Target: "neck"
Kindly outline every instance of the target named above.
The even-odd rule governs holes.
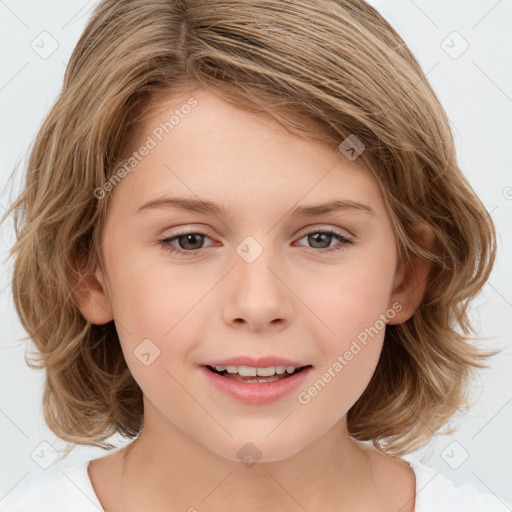
[[[239,509],[250,512],[263,510],[298,510],[298,506],[308,510],[333,509],[339,510],[365,510],[365,504],[375,500],[376,490],[363,483],[372,481],[370,460],[366,451],[348,435],[345,418],[312,443],[290,457],[283,460],[266,462],[264,457],[253,465],[227,459],[213,452],[187,436],[173,425],[151,421],[151,415],[145,418],[143,433],[123,451],[120,489],[126,512],[150,509],[156,512],[163,511],[185,510],[193,512],[206,507],[213,512],[229,509]]]

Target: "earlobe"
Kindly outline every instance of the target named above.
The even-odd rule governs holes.
[[[109,322],[114,319],[112,307],[106,289],[102,272],[98,267],[94,274],[80,274],[75,279],[75,284],[73,288],[73,295],[84,318],[94,324],[101,325]]]
[[[416,256],[411,258],[411,261],[406,260],[402,262],[397,270],[390,299],[389,307],[398,303],[401,307],[400,311],[396,313],[392,319],[388,319],[387,324],[391,325],[403,323],[409,319],[419,307],[423,300],[426,289],[429,283],[429,275],[432,265],[431,261],[425,261]],[[419,245],[428,250],[432,250],[435,240],[435,236],[430,227],[423,224],[415,227],[411,236]]]

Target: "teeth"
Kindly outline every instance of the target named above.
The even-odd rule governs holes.
[[[230,365],[226,366],[218,365],[214,367],[218,371],[223,371],[227,370],[228,373],[233,374],[238,374],[241,376],[254,377],[259,376],[264,377],[268,377],[272,376],[276,374],[281,375],[285,373],[285,370],[288,374],[292,374],[297,368],[293,366],[285,366],[271,367],[257,368],[245,366],[238,366]]]
[[[276,376],[266,377],[243,377],[237,374],[235,374],[230,377],[229,378],[240,381],[246,383],[258,383],[256,382],[263,383],[261,382],[267,383],[281,380],[282,378]]]
[[[240,376],[255,377],[258,373],[260,376],[258,369],[249,367],[242,366],[238,368],[238,373]]]

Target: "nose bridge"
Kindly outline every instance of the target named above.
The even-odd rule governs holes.
[[[253,236],[248,236],[236,247],[235,264],[231,278],[231,283],[224,309],[224,318],[227,323],[246,323],[254,329],[260,329],[271,324],[284,324],[289,322],[293,311],[290,292],[285,285],[286,279],[281,275],[283,266],[278,251],[269,245],[271,236],[266,237],[265,241],[269,243],[265,246],[260,242],[264,237],[259,235],[258,240]]]

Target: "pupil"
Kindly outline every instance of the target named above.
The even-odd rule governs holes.
[[[310,244],[311,242],[314,248],[316,243],[320,243],[321,245],[320,249],[321,248],[325,248],[329,247],[331,235],[329,235],[325,233],[318,233],[310,235],[309,234],[310,241],[309,239]],[[324,245],[323,243],[322,245],[322,240],[318,241],[317,238],[320,238],[318,237],[323,238]],[[328,241],[327,245],[325,245],[326,240],[327,241]]]
[[[182,249],[195,249],[199,248],[202,244],[202,238],[204,238],[203,235],[197,234],[192,234],[194,233],[190,234],[184,235],[179,238],[179,244]],[[198,237],[197,238],[200,240],[199,247],[194,246],[194,238]],[[186,245],[189,245],[189,240],[193,240],[192,241],[191,243],[192,247]],[[184,244],[181,242],[185,241],[185,243]],[[197,245],[197,240],[196,243]]]

